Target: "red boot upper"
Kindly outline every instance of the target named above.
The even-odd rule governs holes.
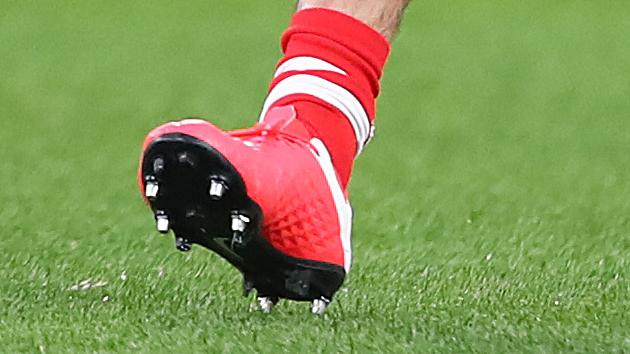
[[[247,130],[225,132],[204,120],[187,120],[165,124],[152,131],[145,140],[143,151],[158,137],[166,134],[177,133],[190,135],[206,143],[222,154],[235,168],[244,180],[248,194],[263,210],[263,236],[278,250],[289,256],[301,259],[323,262],[345,267],[349,266],[349,245],[344,249],[342,234],[342,224],[346,221],[340,220],[340,216],[350,212],[344,197],[342,203],[335,199],[331,185],[341,191],[337,177],[332,182],[326,175],[319,160],[330,161],[325,151],[321,154],[321,146],[313,146],[307,132],[295,118],[295,111],[291,108],[280,108],[270,111],[266,124]],[[144,183],[139,176],[141,188]]]

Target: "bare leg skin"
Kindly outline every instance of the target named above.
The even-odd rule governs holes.
[[[403,13],[410,0],[300,0],[297,7],[298,11],[303,9],[312,8],[325,8],[339,11],[358,19],[372,27],[378,31],[390,41],[391,41],[398,30]]]

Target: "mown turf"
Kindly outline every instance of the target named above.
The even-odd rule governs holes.
[[[150,128],[172,118],[201,115],[228,129],[253,123],[278,54],[278,38],[292,12],[290,2],[214,1],[169,2],[8,1],[0,5],[0,352],[434,352],[630,352],[630,75],[630,5],[623,1],[419,1],[412,4],[388,66],[380,102],[378,134],[359,161],[351,189],[356,213],[354,240],[355,260],[353,273],[326,316],[311,317],[305,304],[281,304],[271,316],[256,312],[252,299],[240,298],[240,276],[212,254],[197,248],[190,255],[176,252],[170,239],[155,235],[150,215],[136,192],[135,171],[141,140]],[[75,291],[77,283],[87,280],[96,288]]]

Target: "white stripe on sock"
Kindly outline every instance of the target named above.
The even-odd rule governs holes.
[[[347,76],[347,73],[343,70],[332,64],[328,62],[318,58],[305,56],[295,57],[288,60],[283,63],[277,68],[274,78],[279,76],[287,72],[294,71],[306,71],[311,70],[328,71],[338,73]]]

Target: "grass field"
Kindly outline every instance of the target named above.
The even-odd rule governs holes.
[[[548,352],[629,353],[630,347],[630,3],[623,1],[418,1],[412,4],[387,69],[380,104],[377,137],[360,158],[351,187],[355,209],[354,270],[327,315],[311,317],[306,304],[284,303],[268,316],[256,311],[253,300],[240,297],[240,276],[217,257],[197,247],[191,254],[176,253],[172,240],[155,235],[151,218],[136,189],[134,173],[144,133],[163,121],[185,116],[203,116],[228,129],[248,125],[255,120],[279,52],[278,39],[292,12],[290,1],[207,1],[169,2],[26,1],[4,0],[0,8],[0,352],[407,352]],[[77,284],[87,280],[94,288],[76,291]]]

